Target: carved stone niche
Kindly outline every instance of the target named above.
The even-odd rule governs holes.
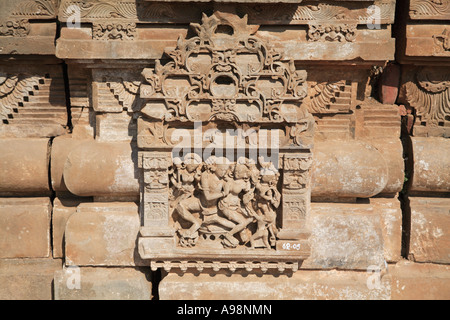
[[[197,35],[187,39],[180,37],[175,49],[167,50],[168,62],[156,61],[156,67],[143,70],[144,81],[140,88],[140,98],[144,101],[138,122],[139,166],[141,170],[141,215],[143,225],[140,232],[139,251],[142,258],[149,259],[152,268],[191,270],[235,270],[284,272],[297,270],[300,262],[309,256],[309,232],[306,225],[310,204],[310,174],[314,119],[301,104],[307,94],[306,72],[295,68],[293,61],[283,60],[282,55],[254,35],[258,27],[247,25],[247,16],[241,18],[231,13],[215,12],[211,17],[203,15],[202,24],[190,24]]]

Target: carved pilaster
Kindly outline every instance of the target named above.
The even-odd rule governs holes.
[[[139,156],[139,160],[138,164],[141,169],[143,181],[141,181],[141,208],[143,213],[143,234],[148,235],[152,234],[159,235],[173,235],[173,230],[168,228],[169,222],[169,186],[168,173],[170,154],[166,153],[152,152],[142,152]],[[151,229],[152,233],[148,233]]]

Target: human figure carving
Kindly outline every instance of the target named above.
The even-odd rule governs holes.
[[[253,221],[253,217],[251,215],[251,199],[252,201],[254,188],[252,188],[250,181],[250,175],[251,173],[248,166],[244,162],[245,158],[240,158],[234,168],[232,177],[228,177],[227,181],[224,187],[225,197],[219,201],[219,208],[228,219],[238,224],[223,236],[225,237],[223,244],[227,246],[236,247],[240,242],[233,236],[237,233],[239,233],[242,242],[246,242],[250,239],[246,227]],[[240,193],[244,193],[241,200]]]
[[[191,227],[188,230],[182,229],[178,231],[182,238],[189,238],[193,239],[198,238],[198,229],[204,224],[210,224],[217,223],[231,229],[236,225],[225,218],[218,216],[218,201],[225,196],[224,185],[225,181],[223,179],[229,169],[230,164],[223,160],[215,157],[211,157],[206,162],[206,170],[201,173],[199,184],[200,193],[198,197],[193,196],[180,201],[176,207],[178,214],[185,220],[192,223]],[[203,219],[195,217],[193,213],[201,213]]]
[[[257,229],[250,239],[250,248],[255,248],[255,240],[262,238],[264,244],[267,249],[270,249],[274,242],[269,240],[275,240],[277,234],[276,221],[277,213],[276,215],[276,210],[279,206],[281,201],[281,194],[277,189],[277,185],[279,177],[279,174],[277,170],[271,162],[267,163],[262,163],[261,158],[260,161],[262,167],[261,171],[260,182],[257,182],[255,187],[256,191],[256,213],[254,216],[257,222]]]

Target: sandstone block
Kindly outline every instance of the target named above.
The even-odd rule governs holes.
[[[149,269],[127,268],[90,268],[69,267],[54,273],[54,282],[55,300],[151,300],[152,285],[149,279]]]
[[[137,241],[140,225],[140,220],[138,212],[138,206],[134,203],[113,203],[83,203],[78,206],[77,212],[71,215],[67,222],[65,233],[65,243],[66,265],[87,266],[134,266],[142,263],[137,252]]]
[[[450,192],[450,139],[434,137],[411,137],[414,159],[414,166],[411,189],[411,192],[415,193],[432,192]]]
[[[303,262],[301,269],[325,269],[330,268],[365,270],[372,266],[384,267],[386,261],[396,261],[400,258],[401,248],[401,212],[399,200],[393,199],[371,199],[369,204],[343,203],[311,203],[311,215],[308,223],[311,231],[310,243],[311,247],[311,256]]]
[[[0,196],[7,196],[48,195],[50,192],[48,177],[49,165],[49,139],[1,139],[0,144]]]
[[[424,263],[415,263],[405,260],[390,268],[390,272],[392,276],[391,300],[446,300],[450,299],[450,266]]]
[[[51,248],[50,245],[50,225],[52,209],[50,198],[0,198],[0,258],[40,258],[49,257]]]
[[[54,272],[61,269],[62,265],[62,261],[58,259],[0,259],[0,300],[49,300],[53,299],[53,283]]]
[[[83,202],[89,202],[88,199],[72,198],[55,198],[53,205],[52,228],[52,238],[53,258],[60,258],[64,257],[64,238],[65,228],[68,220],[72,214],[76,212],[78,205]]]
[[[69,154],[66,161],[63,172],[64,180],[68,190],[73,194],[79,196],[127,196],[138,197],[139,193],[138,175],[137,160],[137,154],[133,149],[129,142],[105,143],[92,142],[88,143],[83,143],[75,147]]]
[[[202,274],[198,276],[187,274],[181,276],[174,274],[170,274],[163,278],[159,286],[159,295],[161,300],[234,300],[237,296],[241,300],[371,300],[382,300],[390,298],[390,283],[388,278],[381,278],[379,286],[375,287],[370,285],[372,274],[364,272],[346,271],[310,271],[300,270],[291,276],[283,275],[279,276],[267,275],[260,276],[252,274],[244,276],[240,274],[227,275],[221,274],[214,275]]]
[[[428,198],[410,197],[411,219],[410,242],[410,248],[409,252],[413,255],[415,261],[421,262],[450,263],[450,199],[446,198]]]
[[[369,200],[373,204],[380,215],[381,221],[381,226],[383,238],[384,258],[386,262],[393,263],[397,262],[401,260],[402,238],[402,210],[400,202],[397,198],[373,198]]]
[[[312,171],[312,198],[334,198],[338,197],[351,198],[361,197],[366,198],[379,194],[385,187],[388,181],[388,168],[382,154],[374,147],[362,141],[323,141],[315,143],[314,152],[314,163]]]

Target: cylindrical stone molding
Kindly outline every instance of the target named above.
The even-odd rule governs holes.
[[[369,143],[377,149],[381,154],[385,160],[388,170],[388,179],[385,188],[379,194],[386,195],[394,195],[399,192],[403,189],[405,173],[405,167],[403,155],[403,148],[402,143],[400,139],[372,139]]]
[[[57,137],[53,140],[51,152],[51,165],[50,163],[51,177],[52,188],[58,195],[65,194],[70,194],[70,193],[66,186],[64,179],[64,167],[68,156],[73,149],[84,144],[88,144],[93,141],[91,140],[72,139],[71,136],[61,136]]]
[[[389,179],[389,171],[386,161],[383,156],[376,148],[369,144],[362,141],[344,141],[337,140],[333,141],[316,141],[313,153],[312,184],[312,198],[319,198],[329,199],[338,198],[357,198],[355,197],[368,198],[374,196],[382,192],[385,188]]]
[[[68,156],[64,168],[64,181],[69,191],[75,195],[80,196],[114,197],[118,196],[125,197],[138,197],[139,193],[139,175],[137,167],[137,154],[129,142],[105,143],[100,143],[93,141],[75,146]]]
[[[50,194],[49,177],[49,139],[35,139],[30,138],[26,139],[0,139],[0,196],[37,196]]]

